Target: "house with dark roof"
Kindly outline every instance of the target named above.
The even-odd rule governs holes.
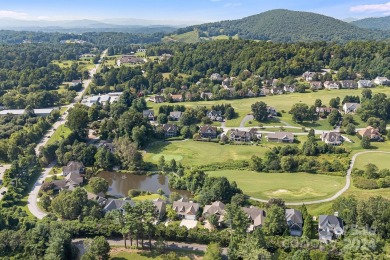
[[[69,161],[67,165],[62,168],[62,169],[63,176],[66,176],[70,174],[71,173],[83,174],[85,172],[85,168],[82,162],[74,161]]]
[[[343,110],[345,114],[352,113],[356,113],[357,111],[361,106],[361,104],[357,103],[344,103],[343,108]]]
[[[293,236],[300,236],[302,235],[303,227],[303,222],[302,213],[299,211],[295,209],[286,209],[285,211],[285,215],[288,227],[289,227],[290,235]]]
[[[168,137],[173,137],[177,136],[178,132],[178,126],[173,124],[164,124],[163,127],[165,137],[170,138]]]
[[[344,81],[340,81],[341,88],[344,89],[354,89],[358,88],[358,85],[355,81],[351,80],[342,80]]]
[[[371,80],[359,80],[358,83],[358,88],[369,88],[373,87],[373,84]]]
[[[156,96],[151,96],[148,100],[155,103],[161,103],[165,102],[165,97],[161,95],[154,95]]]
[[[152,201],[154,205],[156,208],[156,210],[158,214],[158,218],[161,219],[165,216],[166,212],[166,201],[160,198],[158,198]]]
[[[327,144],[334,145],[341,145],[343,143],[344,139],[339,132],[323,132],[321,136],[321,140]]]
[[[319,240],[326,243],[334,239],[336,239],[340,237],[344,234],[344,228],[342,219],[338,217],[329,215],[320,215],[319,218],[318,224]]]
[[[264,219],[265,221],[266,214],[264,210],[253,206],[248,207],[243,207],[242,210],[246,213],[248,218],[250,221],[250,225],[248,229],[249,233],[257,228],[261,228],[264,223]]]
[[[65,176],[65,183],[66,181],[65,187],[70,190],[72,190],[77,187],[81,186],[81,185],[84,181],[84,177],[82,176],[78,173],[73,172]]]
[[[366,136],[367,137],[372,141],[382,142],[384,140],[381,134],[378,129],[371,126],[369,126],[365,128],[358,131],[359,135],[362,137]]]
[[[294,141],[294,137],[293,133],[289,132],[276,132],[274,133],[269,133],[267,136],[267,140],[270,142],[287,143],[293,143]]]
[[[207,117],[211,119],[213,121],[219,121],[219,122],[223,121],[222,113],[220,111],[212,110],[207,112]]]
[[[201,126],[199,132],[201,138],[208,138],[215,139],[217,136],[217,128],[209,125],[204,125],[206,126]]]
[[[196,220],[196,217],[198,213],[200,206],[200,204],[199,203],[189,202],[185,199],[180,199],[180,200],[173,202],[172,208],[176,211],[179,218],[182,218],[190,220]]]
[[[120,210],[123,214],[125,205],[129,204],[130,206],[134,206],[135,204],[133,200],[126,198],[128,199],[108,199],[106,204],[104,208],[103,207],[103,211],[107,212],[115,210]]]
[[[154,110],[143,110],[143,117],[149,119],[147,120],[153,121],[154,119]]]

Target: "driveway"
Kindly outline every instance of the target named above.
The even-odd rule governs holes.
[[[188,229],[191,229],[196,227],[198,222],[199,221],[193,220],[183,219],[180,224],[180,226],[184,226]]]

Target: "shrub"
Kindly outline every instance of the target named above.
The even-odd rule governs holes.
[[[355,177],[354,180],[354,184],[357,188],[364,189],[378,189],[379,187],[376,180],[367,179],[362,177]]]

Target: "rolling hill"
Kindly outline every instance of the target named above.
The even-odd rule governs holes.
[[[230,36],[238,36],[243,39],[262,40],[269,40],[281,42],[316,41],[327,41],[346,42],[352,40],[362,40],[385,39],[389,34],[368,29],[360,28],[352,24],[326,16],[314,13],[294,11],[280,9],[269,11],[237,20],[230,20],[191,26],[177,30],[176,34],[169,36],[173,39],[180,38],[181,34],[187,33],[195,31],[199,34],[198,41],[205,39],[211,39],[221,35]]]
[[[363,19],[351,22],[351,24],[352,24],[361,28],[370,29],[389,30],[390,30],[390,16],[385,16],[387,17],[369,18]]]

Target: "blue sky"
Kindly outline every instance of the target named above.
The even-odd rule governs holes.
[[[22,19],[47,19],[51,20],[74,19],[95,19],[118,18],[134,18],[160,20],[191,21],[200,21],[204,22],[231,19],[236,19],[273,9],[281,8],[295,10],[315,12],[338,18],[356,17],[361,18],[366,17],[390,15],[390,0],[385,1],[375,0],[269,0],[139,0],[137,1],[131,0],[19,0],[0,0],[0,17],[10,17]]]

